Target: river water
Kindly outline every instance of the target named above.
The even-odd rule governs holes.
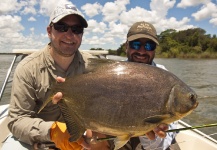
[[[199,106],[188,116],[183,119],[186,122],[192,125],[200,125],[204,124],[217,123],[217,114],[216,116],[217,110],[217,71],[216,67],[217,65],[217,59],[199,59],[201,60],[195,59],[156,59],[156,63],[163,64],[170,71],[176,75],[186,83],[197,93],[199,102]],[[199,129],[202,131],[210,135],[214,138],[217,139],[217,127],[210,127],[212,128],[207,128]]]
[[[169,59],[155,58],[155,62],[163,65],[171,72],[173,73],[190,86],[197,93],[199,102],[199,106],[188,116],[182,119],[186,122],[191,125],[200,125],[204,124],[217,123],[217,67],[216,69],[217,63],[217,59]],[[0,55],[0,86],[2,85],[7,72],[7,70],[10,65],[13,56],[4,56]],[[11,81],[7,86],[7,87],[3,96],[0,102],[0,105],[9,103]],[[206,133],[216,139],[217,139],[217,127],[211,127],[209,128],[204,128],[200,130]],[[118,60],[127,60],[123,57],[111,56],[107,57]],[[13,79],[11,78],[8,80],[10,81]],[[17,59],[20,60],[20,58]]]

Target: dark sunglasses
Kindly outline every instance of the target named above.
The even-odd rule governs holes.
[[[156,48],[156,43],[152,41],[147,41],[144,45],[142,42],[138,41],[130,41],[129,44],[129,46],[131,49],[138,50],[142,47],[140,46],[144,46],[144,49],[148,51],[154,51]]]
[[[54,29],[60,32],[67,32],[70,27],[71,29],[71,31],[75,34],[79,34],[83,33],[83,27],[76,25],[70,26],[62,22],[58,22],[58,23],[51,24],[51,26],[54,26]]]

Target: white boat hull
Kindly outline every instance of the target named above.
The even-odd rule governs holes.
[[[176,140],[178,144],[181,149],[182,150],[217,150],[217,141],[209,136],[200,131],[196,129],[192,130],[180,131],[181,132],[177,134],[176,139]],[[179,121],[178,128],[182,128],[189,127],[191,126],[182,121]]]
[[[7,126],[8,122],[7,113],[8,115],[8,105],[1,105],[0,108],[0,131],[1,129],[0,136],[0,150],[2,146],[2,143],[8,135],[10,132]]]

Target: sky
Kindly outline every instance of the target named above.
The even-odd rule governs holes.
[[[73,4],[82,12],[88,23],[88,28],[84,29],[83,40],[80,49],[83,50],[87,50],[91,48],[99,48],[116,50],[126,41],[126,37],[128,30],[132,24],[138,21],[144,21],[152,23],[155,27],[158,34],[168,29],[174,29],[178,31],[193,28],[201,28],[205,30],[206,34],[217,35],[217,0],[97,0],[30,0],[0,0],[0,52],[10,52],[14,49],[42,49],[49,41],[47,34],[46,28],[48,25],[50,15],[54,7],[59,3],[68,3]]]

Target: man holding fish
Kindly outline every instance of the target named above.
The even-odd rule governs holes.
[[[127,37],[126,46],[126,50],[128,61],[133,62],[135,62],[147,64],[161,68],[166,70],[166,69],[163,65],[157,64],[153,61],[153,60],[155,56],[155,50],[157,45],[159,45],[159,44],[155,27],[151,24],[147,22],[141,21],[142,22],[137,22],[132,25],[128,32]],[[163,140],[160,136],[155,136],[155,132],[148,132],[148,137],[153,140],[150,140],[145,137],[133,138],[132,138],[130,142],[129,141],[125,147],[133,147],[136,149],[135,147],[141,147],[145,149],[164,149],[162,150],[169,149],[170,145],[175,143],[175,137],[176,133],[167,133],[166,137]],[[173,129],[177,128],[177,122],[176,122],[169,125],[169,129]],[[177,142],[175,146],[176,150],[178,150],[179,149],[177,144]],[[162,129],[167,128],[167,127],[162,125]]]
[[[86,149],[106,149],[111,146],[109,142],[90,144],[86,141],[93,137],[106,137],[104,135],[87,130],[84,135],[84,136],[73,142],[68,141],[70,136],[66,128],[62,114],[58,106],[54,104],[59,102],[64,95],[60,92],[53,96],[53,104],[49,103],[39,114],[38,112],[45,100],[49,98],[51,84],[56,80],[59,82],[64,82],[64,78],[84,73],[85,67],[85,63],[80,52],[78,50],[82,41],[83,31],[88,25],[85,19],[75,6],[66,4],[56,7],[50,17],[49,27],[47,27],[47,31],[50,42],[46,47],[39,51],[28,56],[22,60],[17,67],[14,75],[9,112],[9,121],[8,126],[12,134],[8,136],[3,145],[2,150],[15,149],[25,150],[30,149],[37,149],[51,145],[50,142],[53,142],[57,148],[64,150],[75,149],[75,150]],[[142,38],[136,35],[128,35],[127,52],[129,61],[139,62],[153,65],[154,51],[158,42],[156,38],[153,39],[152,35],[149,37]],[[149,139],[154,140],[158,136],[163,138],[167,135],[164,131],[168,129],[168,125],[164,124],[161,124],[150,132],[146,134]],[[152,31],[152,26],[147,23],[143,23],[139,29],[150,28],[145,25],[151,26],[150,31]],[[143,50],[147,54],[138,54]],[[133,41],[131,36],[135,36]]]

